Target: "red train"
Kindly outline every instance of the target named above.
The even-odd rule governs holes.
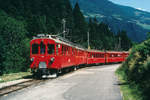
[[[93,50],[88,50],[71,43],[72,42],[67,41],[62,38],[56,36],[48,35],[39,35],[36,37],[30,42],[31,49],[30,47],[30,57],[32,62],[30,66],[31,69],[34,74],[40,76],[40,77],[43,76],[44,77],[48,75],[56,75],[62,71],[63,69],[72,68],[76,69],[78,65],[84,65],[104,63],[123,62],[129,54],[128,52],[105,52]]]

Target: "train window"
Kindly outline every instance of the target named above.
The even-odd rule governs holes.
[[[67,56],[69,53],[69,49],[71,48],[67,47]]]
[[[90,53],[90,58],[92,58],[92,53]]]
[[[45,44],[42,42],[41,41],[40,48],[40,54],[45,54]]]
[[[54,49],[55,51],[54,46],[54,44],[48,44],[47,47],[48,47],[47,50],[48,54],[54,54]]]
[[[96,54],[97,59],[98,58],[98,54]]]
[[[103,54],[101,56],[103,59],[105,55]]]
[[[39,45],[37,44],[32,44],[32,54],[38,54],[38,49]]]
[[[110,54],[109,57],[113,57],[113,54]]]
[[[64,54],[67,55],[67,48],[68,47],[64,46]]]
[[[64,46],[62,44],[62,56],[64,53]]]
[[[75,55],[74,48],[72,48],[72,54]]]
[[[115,54],[114,55],[113,57],[117,57],[119,55]]]
[[[67,55],[67,46],[63,46],[62,51],[63,49],[63,54],[66,55]]]
[[[56,54],[58,54],[58,43],[56,46]]]
[[[101,57],[100,56],[100,54],[97,54],[97,58]]]
[[[76,56],[78,56],[78,49],[76,49]]]

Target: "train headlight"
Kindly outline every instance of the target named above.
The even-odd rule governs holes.
[[[54,62],[55,58],[53,56],[51,59],[51,62]]]
[[[33,62],[34,60],[33,56],[30,60]]]
[[[40,62],[39,64],[39,68],[46,68],[46,63],[44,62]]]

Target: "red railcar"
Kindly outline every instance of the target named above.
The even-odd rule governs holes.
[[[75,68],[80,65],[86,64],[90,64],[107,63],[120,62],[124,61],[127,56],[128,56],[128,52],[104,52],[93,50],[88,50],[71,43],[71,42],[65,40],[59,37],[48,35],[40,35],[31,40],[30,45],[31,46],[30,51],[30,57],[32,62],[30,66],[30,69],[31,67],[33,73],[38,75],[40,76],[53,74],[57,75],[63,69],[70,68]]]
[[[110,63],[119,62],[123,62],[124,60],[124,53],[122,52],[107,52],[106,55],[106,63]]]
[[[105,63],[105,52],[98,51],[92,50],[88,50],[87,60],[87,64],[94,64]]]
[[[72,45],[71,43],[67,41],[63,41],[63,40],[54,36],[49,36],[51,35],[45,36],[46,35],[42,35],[37,37],[32,40],[31,39],[30,46],[31,44],[30,52],[30,56],[32,63],[30,66],[31,70],[32,68],[33,73],[37,73],[41,75],[46,74],[44,75],[55,74],[53,73],[57,74],[62,69],[74,66],[75,67],[82,64],[86,64],[87,60],[87,51],[86,53],[85,49],[77,47],[76,45]]]

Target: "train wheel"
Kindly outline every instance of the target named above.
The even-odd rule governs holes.
[[[77,69],[76,65],[75,67],[74,65],[74,71],[78,70]]]
[[[53,69],[51,75],[49,75],[53,78],[57,78],[59,74],[60,72],[61,74],[61,70]]]
[[[41,79],[42,77],[42,73],[40,72],[37,72],[33,73],[33,78],[37,79]]]

